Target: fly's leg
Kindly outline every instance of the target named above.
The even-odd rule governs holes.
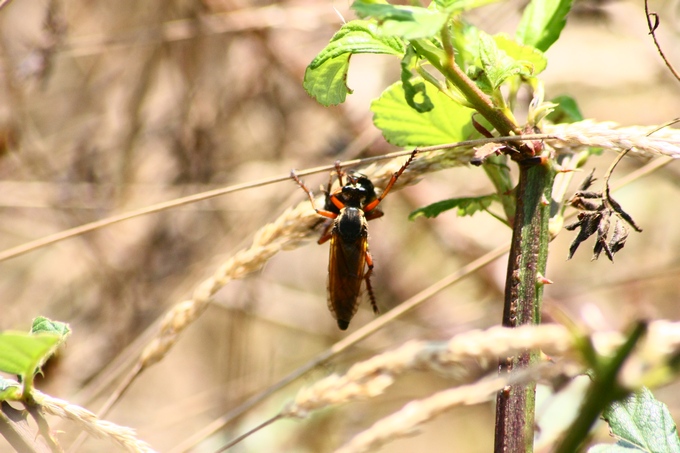
[[[406,169],[410,165],[414,159],[419,149],[414,149],[409,158],[399,170],[393,174],[384,190],[383,191],[380,196],[370,203],[365,206],[363,210],[367,213],[376,208],[389,192],[397,180]]]
[[[341,167],[341,162],[340,160],[336,160],[334,164],[339,184],[339,188],[340,187],[344,186],[343,179],[343,175],[344,177],[345,173]],[[328,190],[330,194],[330,181],[328,189]]]
[[[372,308],[375,315],[380,313],[378,308],[377,303],[372,286],[370,280],[373,270],[374,266],[371,254],[370,254],[367,249],[366,254],[366,261],[368,269],[364,277]]]
[[[330,196],[332,195],[331,189],[333,184],[333,171],[329,175],[329,180],[325,190],[322,187],[322,191],[326,194],[325,209],[331,211],[333,210],[334,204],[333,206],[330,200]],[[343,180],[344,172],[341,167],[341,161],[336,160],[334,166],[335,164],[335,174],[338,180],[339,186],[341,189],[344,185]]]
[[[316,207],[313,194],[299,178],[295,172],[295,170],[291,170],[291,178],[304,190],[307,195],[312,206],[316,213],[320,215],[331,219],[335,219],[339,214],[329,211],[325,210],[321,210]],[[335,196],[331,196],[331,200],[336,204],[339,203],[342,205],[338,208],[344,207],[339,200]]]

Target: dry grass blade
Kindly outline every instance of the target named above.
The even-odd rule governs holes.
[[[131,452],[153,452],[154,450],[146,443],[136,438],[135,431],[127,427],[123,427],[107,421],[99,419],[95,414],[81,407],[60,399],[54,398],[39,392],[35,390],[34,395],[36,401],[46,413],[70,420],[76,423],[83,429],[97,438],[108,439],[116,443]]]

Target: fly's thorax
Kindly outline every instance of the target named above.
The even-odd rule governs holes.
[[[357,240],[363,236],[367,235],[367,223],[363,212],[360,208],[348,206],[340,210],[340,215],[335,220],[334,231],[347,241],[353,241]]]

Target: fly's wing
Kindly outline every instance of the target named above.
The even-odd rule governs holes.
[[[359,304],[358,300],[361,284],[365,274],[364,270],[366,261],[367,241],[367,235],[363,234],[356,240],[348,242],[335,233],[331,236],[328,285],[328,308],[338,322],[339,329],[346,330],[350,321],[356,312]]]

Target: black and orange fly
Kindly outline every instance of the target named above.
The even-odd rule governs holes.
[[[320,244],[331,240],[328,273],[328,306],[341,330],[346,330],[359,305],[358,300],[362,281],[366,281],[366,286],[373,310],[377,315],[378,309],[370,280],[374,265],[368,246],[368,236],[367,221],[380,217],[385,214],[377,207],[412,161],[417,153],[415,149],[401,168],[393,174],[383,192],[378,196],[370,179],[361,173],[353,172],[344,173],[336,162],[336,173],[340,187],[331,193],[329,184],[323,209],[316,208],[313,194],[296,175],[295,170],[291,171],[291,176],[306,193],[314,209],[319,215],[333,220],[332,224],[327,227],[318,242]]]

